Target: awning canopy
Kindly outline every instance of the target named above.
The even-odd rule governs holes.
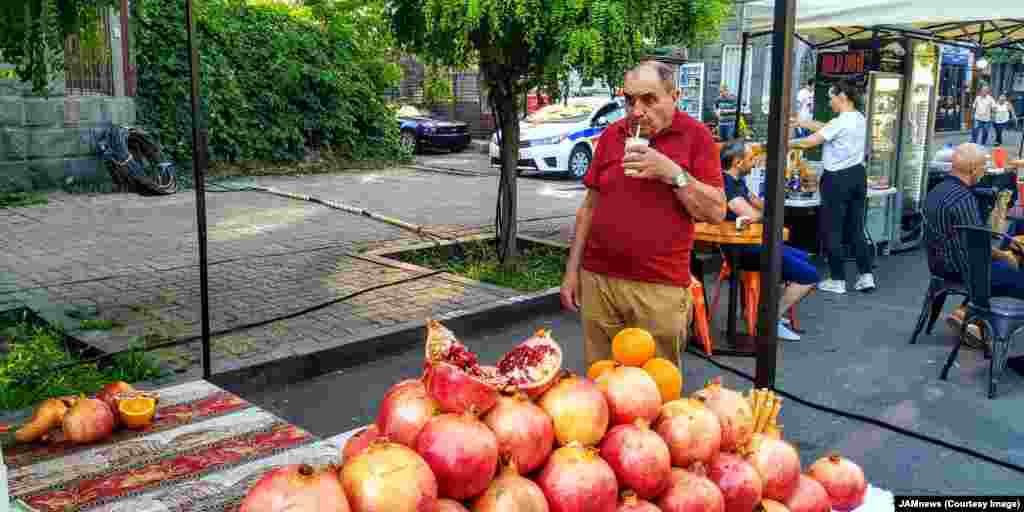
[[[880,35],[893,34],[907,34],[932,39],[940,42],[988,48],[1002,47],[1024,49],[1024,0],[797,0],[796,31],[806,39],[810,39],[817,45],[826,45],[843,40],[869,38],[877,31]],[[772,6],[775,0],[756,0],[746,4],[751,15],[753,32],[772,30],[774,22]]]

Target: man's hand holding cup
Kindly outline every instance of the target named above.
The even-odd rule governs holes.
[[[632,138],[627,141],[625,157],[623,159],[623,166],[625,175],[633,178],[658,180],[672,185],[674,178],[683,171],[676,163],[655,149],[649,147],[646,140]]]

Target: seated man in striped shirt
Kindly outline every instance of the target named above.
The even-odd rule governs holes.
[[[961,245],[959,233],[954,230],[952,226],[963,225],[989,227],[983,218],[976,199],[970,188],[985,174],[986,153],[978,145],[967,143],[957,147],[953,156],[951,172],[927,194],[924,210],[926,221],[925,241],[930,268],[943,277],[961,282],[966,282],[968,266],[966,248]],[[1019,272],[1017,262],[1008,251],[993,250],[992,281],[992,296],[1007,296],[1024,299],[1024,272]],[[952,325],[958,329],[964,311],[958,310],[950,319]],[[977,338],[976,330],[969,326]]]

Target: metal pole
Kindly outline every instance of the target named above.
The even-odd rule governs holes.
[[[761,254],[761,266],[763,274],[759,312],[755,380],[755,387],[774,387],[777,359],[777,332],[781,291],[778,285],[781,272],[781,262],[785,195],[784,190],[784,171],[787,160],[789,125],[791,105],[793,56],[796,0],[776,0],[774,8],[774,27],[770,89],[771,103],[767,146],[766,195],[764,218],[764,244],[766,248]]]
[[[192,150],[193,164],[193,175],[196,198],[200,280],[202,356],[203,378],[208,380],[211,376],[209,304],[207,252],[207,227],[205,197],[205,169],[206,139],[201,135],[200,124],[199,83],[199,60],[194,35],[194,13],[192,0],[185,0],[186,6],[188,45],[190,57],[192,126],[193,146]]]
[[[734,133],[739,134],[739,128],[743,110],[743,101],[745,90],[744,83],[745,85],[747,54],[747,47],[749,43],[750,33],[745,31],[742,35],[741,40],[741,57],[739,73],[740,73],[739,80],[737,100],[737,109],[735,117],[735,124]]]

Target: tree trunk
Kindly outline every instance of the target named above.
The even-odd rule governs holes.
[[[496,100],[501,126],[501,175],[499,183],[499,192],[496,221],[499,259],[504,269],[514,269],[518,255],[517,246],[517,171],[520,138],[519,109],[518,99],[513,88],[505,86],[501,88]]]

